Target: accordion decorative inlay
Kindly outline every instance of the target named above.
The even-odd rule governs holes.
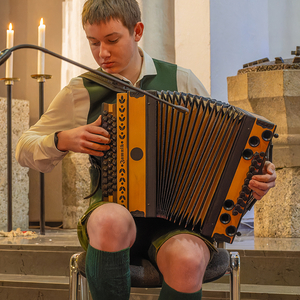
[[[221,242],[232,243],[243,215],[250,209],[255,201],[248,186],[253,175],[261,173],[276,126],[262,117],[218,101],[189,94],[173,92],[153,92],[156,96],[170,103],[187,107],[190,113],[185,114],[155,100],[148,96],[132,92],[117,94],[117,104],[103,104],[103,127],[111,133],[111,148],[102,159],[102,192],[104,201],[116,202],[123,205],[135,216],[154,217],[164,218]]]

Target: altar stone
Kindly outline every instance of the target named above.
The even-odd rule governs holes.
[[[12,226],[14,230],[18,228],[22,230],[27,230],[29,225],[29,199],[28,195],[29,191],[29,185],[28,168],[24,168],[19,165],[15,158],[15,151],[17,142],[22,133],[29,128],[29,101],[25,100],[17,100],[13,99],[12,102]],[[8,200],[7,191],[7,102],[6,98],[0,97],[0,175],[0,230],[7,231],[7,198]]]
[[[230,104],[262,116],[268,119],[272,122],[277,125],[276,133],[280,134],[278,139],[273,138],[274,149],[273,150],[273,161],[276,167],[277,176],[276,187],[270,190],[266,196],[260,201],[257,201],[254,207],[254,232],[255,236],[264,237],[300,237],[300,119],[300,63],[292,63],[292,59],[281,61],[277,58],[277,63],[271,62],[266,62],[252,65],[243,69],[239,70],[237,76],[228,77],[228,100]]]

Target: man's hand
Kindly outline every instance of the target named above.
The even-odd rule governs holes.
[[[57,146],[58,150],[63,151],[70,151],[82,153],[85,153],[96,156],[102,156],[104,155],[103,151],[107,151],[111,146],[101,144],[110,144],[110,136],[108,132],[104,129],[100,127],[102,123],[102,118],[100,115],[99,118],[94,122],[90,124],[78,127],[70,130],[62,131],[57,134],[58,140]]]
[[[250,187],[253,191],[253,195],[255,199],[260,200],[269,190],[271,188],[275,187],[275,182],[277,175],[276,176],[275,166],[274,164],[268,161],[267,161],[264,166],[262,175],[254,175],[249,183],[249,189]]]

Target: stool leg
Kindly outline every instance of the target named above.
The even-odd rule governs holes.
[[[230,252],[231,269],[230,280],[230,300],[240,300],[240,257],[238,252]]]
[[[89,290],[87,280],[84,276],[79,275],[80,283],[80,287],[81,287],[80,291],[81,299],[79,300],[89,300]]]
[[[79,281],[78,267],[77,260],[80,253],[78,253],[71,256],[70,263],[69,269],[70,267],[69,288],[69,300],[78,300],[78,287]]]

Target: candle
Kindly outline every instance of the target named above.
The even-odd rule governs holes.
[[[7,33],[6,48],[8,49],[12,47],[13,47],[14,37],[14,30],[12,30],[12,23],[9,24],[9,30],[8,28]],[[5,78],[12,78],[13,74],[13,54],[11,54],[10,58],[7,60],[6,65],[6,73]]]
[[[38,28],[38,46],[45,47],[45,24],[43,24],[43,18],[41,18],[39,27]],[[38,51],[38,59],[37,70],[37,74],[44,74],[45,64],[45,53],[41,51]]]

